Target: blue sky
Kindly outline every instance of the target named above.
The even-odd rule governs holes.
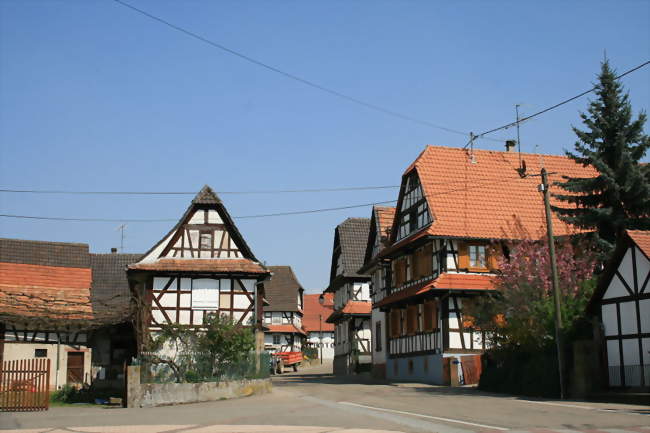
[[[391,117],[350,103],[258,67],[185,36],[109,0],[0,1],[0,186],[13,188],[107,190],[197,191],[206,183],[218,191],[331,187],[399,184],[401,173],[427,144],[463,146],[468,138]],[[517,102],[524,116],[591,87],[605,50],[613,65],[621,72],[650,59],[650,1],[574,2],[278,1],[163,1],[129,0],[133,5],[271,65],[368,102],[449,128],[478,132],[512,121]],[[370,207],[335,212],[237,221],[238,225],[257,257],[269,264],[291,264],[307,289],[314,292],[327,286],[334,227],[348,216],[369,217]],[[0,194],[1,213],[48,216],[119,218],[180,218],[192,197],[134,197],[18,195]],[[232,216],[332,207],[396,199],[396,190],[272,195],[222,195]],[[107,252],[119,243],[118,223],[79,223],[0,219],[0,237],[89,243],[92,252]],[[579,124],[578,112],[588,105],[585,97],[522,125],[522,150],[557,154],[573,146],[572,124]],[[126,229],[125,252],[145,252],[169,230],[171,223],[131,223]],[[650,66],[624,78],[635,112],[650,106]],[[501,150],[504,144],[483,140],[478,147]],[[515,132],[509,129],[494,135],[512,138]]]

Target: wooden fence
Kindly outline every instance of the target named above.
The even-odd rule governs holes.
[[[34,411],[47,410],[49,407],[49,390],[50,368],[50,360],[43,358],[37,359],[4,361],[0,367],[0,412],[17,411]]]

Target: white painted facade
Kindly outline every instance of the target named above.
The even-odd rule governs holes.
[[[297,328],[301,328],[302,324],[302,317],[300,313],[294,312],[270,312],[266,311],[268,312],[264,312],[264,317],[263,321],[265,325],[283,325],[292,324],[296,326]]]
[[[212,209],[206,211],[199,209],[192,213],[188,222],[189,226],[183,235],[177,238],[174,244],[170,245],[171,240],[175,237],[176,232],[171,233],[141,260],[141,264],[154,262],[161,258],[206,258],[235,259],[244,257],[228,231],[224,226],[224,222],[217,211]],[[215,224],[222,227],[209,230],[198,228],[198,225]],[[219,250],[215,255],[210,250]]]
[[[335,343],[334,332],[329,331],[317,332],[319,331],[314,331],[309,333],[307,341],[311,347],[317,348],[322,355],[322,359],[327,360],[333,360],[335,353]],[[322,353],[321,351],[321,346],[322,348]]]
[[[234,320],[245,325],[250,325],[253,321],[253,311],[255,287],[256,281],[252,279],[222,278],[199,278],[164,276],[155,276],[153,280],[153,294],[151,302],[152,312],[152,329],[158,329],[160,324],[173,323],[198,326],[202,326],[205,315],[210,314],[226,314]]]

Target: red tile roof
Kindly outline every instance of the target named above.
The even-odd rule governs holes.
[[[347,315],[371,315],[372,306],[369,301],[348,301],[344,307],[340,309],[333,311],[327,319],[328,322],[333,323],[342,316]]]
[[[323,294],[325,301],[323,305],[320,304],[318,300],[321,295],[317,294],[312,294],[304,295],[304,306],[302,323],[304,329],[308,332],[317,332],[320,330],[329,332],[334,331],[334,325],[325,321],[333,313],[333,294],[328,292],[328,293]]]
[[[168,259],[164,258],[150,263],[146,263],[142,262],[128,266],[128,269],[133,270],[156,271],[203,271],[219,273],[224,272],[262,274],[270,272],[258,263],[248,259]]]
[[[394,207],[375,206],[376,214],[377,215],[376,222],[378,226],[377,229],[381,236],[389,236],[391,231],[396,208]]]
[[[482,150],[474,150],[473,163],[466,149],[436,146],[428,146],[407,169],[405,175],[415,168],[419,176],[424,193],[427,197],[433,221],[423,232],[430,235],[472,238],[507,239],[538,238],[544,234],[545,216],[542,197],[538,189],[540,176],[521,178],[516,170],[519,165],[519,154],[515,152],[505,152]],[[549,183],[562,180],[562,176],[593,177],[598,174],[593,168],[582,166],[563,156],[531,154],[520,154],[526,165],[528,174],[539,175],[543,163],[549,174]],[[555,235],[573,234],[579,230],[562,222],[554,214],[553,219]],[[552,205],[563,206],[567,204],[551,198]],[[551,192],[562,192],[558,187],[551,186]]]
[[[367,301],[349,301],[341,310],[342,313],[347,314],[371,314],[371,303]]]
[[[88,320],[96,318],[93,313],[90,297],[90,290],[92,282],[92,270],[88,268],[78,268],[12,263],[0,263],[0,315],[14,316],[41,317],[48,319]]]
[[[627,233],[629,236],[644,254],[650,259],[650,231],[634,230],[627,230]]]
[[[495,276],[484,274],[466,274],[442,273],[439,277],[431,281],[422,282],[394,293],[386,297],[373,306],[378,308],[435,290],[440,290],[444,291],[451,290],[496,290],[495,285]]]
[[[301,329],[298,328],[292,324],[285,324],[283,325],[266,325],[267,329],[268,327],[269,332],[276,333],[299,333],[303,335],[306,335],[305,331]]]

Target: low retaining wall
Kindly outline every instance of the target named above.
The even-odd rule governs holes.
[[[221,400],[248,396],[256,394],[264,394],[272,391],[271,379],[258,379],[223,382],[181,383],[167,383],[163,384],[151,383],[140,383],[140,366],[129,366],[127,372],[128,376],[127,389],[127,407],[150,407]]]

